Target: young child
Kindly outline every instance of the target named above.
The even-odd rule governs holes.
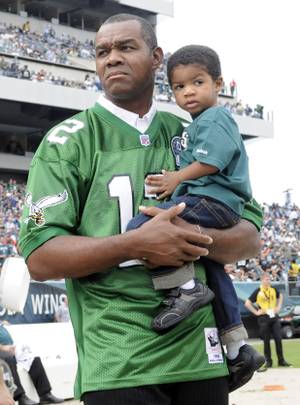
[[[239,221],[245,203],[251,199],[251,189],[248,168],[248,159],[242,139],[237,126],[229,111],[218,104],[218,94],[221,90],[223,83],[219,58],[215,51],[205,46],[190,45],[177,50],[169,59],[167,69],[169,82],[178,105],[191,114],[193,121],[186,130],[186,144],[180,155],[180,169],[173,172],[163,170],[161,176],[151,175],[147,177],[146,183],[152,187],[152,191],[158,194],[160,200],[172,195],[171,200],[157,206],[166,209],[183,201],[187,206],[180,216],[187,221],[201,226],[221,229],[231,227]],[[214,294],[207,286],[196,279],[193,265],[186,265],[179,269],[161,268],[151,272],[154,288],[165,292],[166,298],[163,310],[153,319],[152,328],[157,331],[167,330],[176,325],[197,309],[209,303],[216,296],[214,308],[217,312],[216,319],[221,335],[222,343],[227,345],[227,353],[230,359],[238,358],[240,347],[253,349],[244,343],[247,333],[241,322],[237,296],[231,281],[220,264],[206,260],[206,264],[208,284],[213,287]],[[135,229],[151,218],[140,213],[130,221],[127,229]],[[263,357],[262,357],[253,368],[258,369],[263,363]]]

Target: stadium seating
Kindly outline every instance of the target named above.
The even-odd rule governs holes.
[[[0,55],[2,54],[0,61],[0,75],[21,79],[31,80],[35,82],[45,83],[96,91],[101,91],[102,87],[95,73],[95,65],[94,34],[69,27],[61,26],[30,19],[24,23],[24,19],[19,16],[0,12],[0,22],[2,15],[4,23],[0,23]],[[263,106],[258,104],[252,108],[248,104],[244,105],[241,100],[237,100],[231,94],[228,86],[224,84],[221,95],[228,98],[220,102],[233,113],[258,118],[263,118]],[[156,76],[155,97],[157,101],[174,102],[167,78],[166,65],[170,53],[166,53],[163,63]]]

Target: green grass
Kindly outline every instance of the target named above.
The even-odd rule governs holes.
[[[300,339],[295,339],[291,340],[283,339],[282,342],[283,346],[283,350],[284,356],[286,361],[296,368],[300,368]],[[273,367],[277,367],[277,357],[274,342],[272,339],[271,343],[271,347],[273,363]],[[260,342],[251,344],[257,350],[261,353],[263,354],[263,342]]]

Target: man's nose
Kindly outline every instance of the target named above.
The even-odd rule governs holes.
[[[120,53],[117,49],[111,49],[111,50],[109,54],[106,62],[108,66],[114,66],[123,63],[123,59],[121,54]]]

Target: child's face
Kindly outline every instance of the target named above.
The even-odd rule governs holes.
[[[183,109],[193,115],[198,114],[204,110],[215,105],[217,101],[218,94],[221,89],[223,81],[221,77],[214,81],[211,76],[198,64],[190,64],[188,65],[179,65],[174,68],[171,75],[172,90],[176,100],[176,103]]]

